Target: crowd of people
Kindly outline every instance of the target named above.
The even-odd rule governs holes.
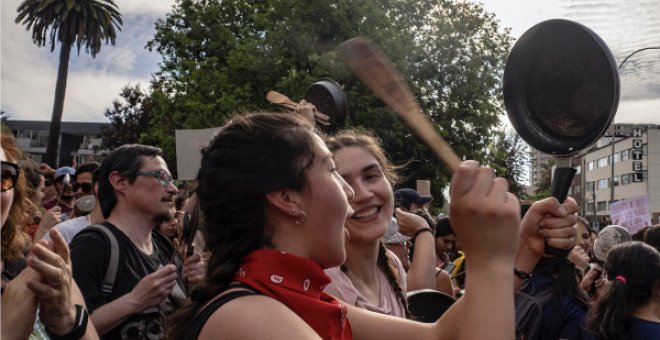
[[[203,150],[199,173],[193,185],[177,186],[159,148],[138,144],[124,145],[110,152],[101,162],[51,168],[31,161],[21,153],[10,133],[2,133],[2,339],[246,339],[257,338],[280,339],[660,339],[660,225],[645,230],[640,241],[606,242],[608,227],[597,233],[578,214],[578,205],[569,197],[563,204],[550,197],[522,207],[517,197],[508,192],[508,182],[474,161],[464,161],[452,177],[448,215],[432,216],[432,196],[409,188],[396,189],[399,169],[389,161],[376,136],[366,129],[346,129],[327,136],[315,130],[311,104],[304,104],[298,113],[251,113],[237,116],[227,123]],[[412,312],[410,295],[420,291],[439,293],[451,301],[431,322]],[[567,257],[545,254],[546,245],[569,251]]]

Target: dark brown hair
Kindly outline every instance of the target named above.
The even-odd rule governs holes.
[[[235,117],[219,131],[207,148],[203,149],[200,169],[197,177],[198,185],[196,191],[199,207],[204,218],[203,232],[207,248],[211,252],[206,280],[191,293],[191,302],[172,317],[168,333],[168,339],[187,339],[186,333],[193,322],[200,308],[217,295],[227,289],[245,256],[254,251],[269,245],[266,212],[267,204],[266,193],[285,188],[300,190],[307,185],[306,171],[313,164],[316,146],[313,132],[308,124],[290,114],[259,113]]]

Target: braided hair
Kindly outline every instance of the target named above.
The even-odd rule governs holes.
[[[387,180],[394,185],[398,179],[397,171],[398,167],[393,165],[387,158],[382,148],[378,139],[369,130],[358,128],[343,130],[331,136],[325,138],[326,144],[331,152],[335,153],[339,150],[348,147],[359,147],[372,154],[379,164]],[[407,305],[407,299],[397,280],[398,274],[398,269],[391,264],[386,252],[386,248],[381,240],[379,247],[379,252],[377,262],[378,267],[386,276],[390,285],[394,291],[400,304],[402,305],[408,318],[410,317]],[[347,272],[348,268],[344,264],[341,268],[343,272]]]
[[[588,329],[595,334],[598,339],[608,340],[623,339],[629,336],[634,313],[636,309],[647,304],[652,297],[653,290],[660,289],[660,253],[652,247],[639,241],[632,241],[617,245],[608,252],[604,268],[610,283],[591,309],[587,323]]]
[[[168,339],[185,339],[187,331],[202,306],[227,289],[245,256],[270,244],[266,213],[267,202],[266,193],[287,187],[299,191],[308,183],[304,172],[314,163],[315,143],[313,132],[307,124],[295,116],[271,113],[255,113],[235,118],[222,128],[207,148],[203,149],[200,169],[197,177],[198,185],[196,191],[199,207],[204,218],[203,234],[211,256],[208,263],[208,273],[204,282],[191,293],[191,302],[171,317],[168,334]]]

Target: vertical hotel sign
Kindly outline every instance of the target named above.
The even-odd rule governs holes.
[[[633,182],[642,182],[643,180],[643,132],[642,128],[637,127],[633,129],[632,150],[632,157],[633,161],[632,165],[633,175]]]

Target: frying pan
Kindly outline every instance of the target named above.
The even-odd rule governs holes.
[[[455,301],[455,299],[446,293],[430,289],[420,289],[408,292],[407,295],[408,306],[412,319],[420,322],[431,323],[437,321]]]
[[[331,132],[344,125],[345,119],[348,112],[348,101],[340,85],[333,80],[328,78],[324,78],[312,84],[306,91],[304,96],[304,100],[315,105],[318,111],[330,117],[330,125],[319,125],[319,127],[326,132]]]
[[[562,203],[565,199],[576,170],[572,166],[572,155],[590,146],[604,134],[613,120],[617,109],[619,97],[619,80],[616,64],[611,52],[603,40],[587,27],[572,21],[561,19],[552,19],[538,24],[526,31],[513,46],[506,63],[503,87],[505,105],[509,119],[515,130],[527,144],[542,152],[558,156],[552,183],[552,195]],[[546,243],[546,252],[556,255],[563,255],[568,252],[548,247]]]

